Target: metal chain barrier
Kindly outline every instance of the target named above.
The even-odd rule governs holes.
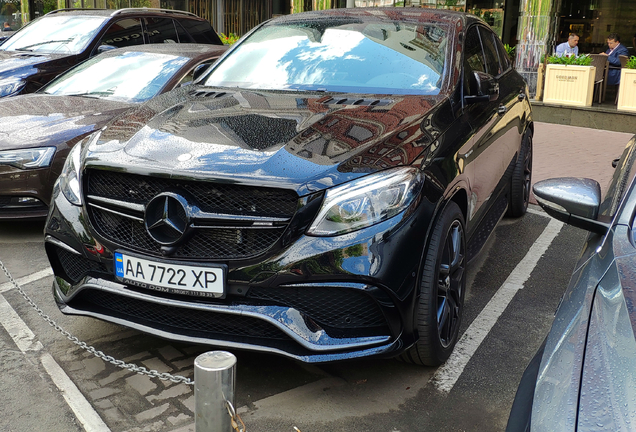
[[[166,373],[161,373],[156,370],[151,370],[133,363],[128,363],[114,358],[80,340],[64,329],[46,314],[26,293],[9,272],[4,264],[0,259],[0,266],[10,282],[34,310],[50,325],[69,340],[83,349],[106,362],[114,365],[120,368],[151,377],[183,384],[194,385],[195,381],[187,377]],[[230,402],[226,400],[226,407],[231,420],[232,428],[237,432],[246,432],[245,424]],[[300,432],[295,426],[295,431]]]
[[[161,373],[156,370],[150,370],[144,367],[132,363],[128,363],[114,358],[80,340],[71,334],[59,325],[39,308],[35,302],[27,295],[10,273],[2,261],[0,259],[0,266],[11,283],[18,291],[22,296],[35,310],[45,321],[69,340],[83,349],[106,362],[114,365],[120,368],[129,370],[136,373],[177,383],[183,383],[189,385],[194,385],[194,380],[186,377],[167,373]]]

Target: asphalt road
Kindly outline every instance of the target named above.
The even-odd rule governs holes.
[[[313,366],[270,355],[238,351],[236,404],[249,432],[292,432],[294,425],[304,432],[335,431],[503,431],[520,376],[548,331],[556,309],[587,233],[555,222],[535,207],[522,219],[503,219],[480,254],[471,264],[468,275],[469,287],[460,345],[447,365],[441,368],[416,367],[393,360],[363,360]],[[194,431],[194,399],[192,386],[149,378],[113,366],[76,346],[46,323],[12,286],[0,274],[0,395],[0,431],[73,431],[90,430],[142,432],[147,431]],[[206,347],[172,343],[90,318],[62,316],[53,302],[48,264],[43,248],[42,223],[0,223],[0,259],[16,279],[36,276],[23,284],[24,290],[42,310],[71,333],[109,355],[156,370],[191,377],[193,361]]]

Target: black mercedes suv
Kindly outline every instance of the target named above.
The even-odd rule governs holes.
[[[527,209],[531,179],[533,126],[526,84],[513,68],[501,41],[484,23],[471,15],[431,9],[359,8],[297,14],[268,21],[240,40],[192,86],[176,89],[142,105],[89,136],[73,148],[57,183],[45,231],[46,250],[55,274],[53,293],[63,313],[91,316],[175,340],[274,352],[312,363],[366,356],[398,356],[415,363],[433,365],[446,361],[458,339],[466,289],[466,267],[504,214],[521,217]]]
[[[90,9],[86,10],[68,9],[55,10],[25,26],[0,45],[0,97],[5,97],[34,92],[63,72],[75,65],[105,50],[129,46],[156,43],[198,43],[222,45],[221,40],[212,28],[209,22],[191,13],[171,10],[139,8],[111,10]]]

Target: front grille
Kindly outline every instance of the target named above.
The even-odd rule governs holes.
[[[308,287],[281,287],[273,288],[251,287],[247,295],[247,299],[256,299],[266,301],[276,305],[291,307],[302,312],[323,326],[345,329],[380,327],[386,326],[386,321],[377,303],[367,294],[359,290],[334,287]]]
[[[11,201],[11,197],[7,196],[0,196],[0,208],[4,207],[9,205]]]
[[[89,203],[89,217],[94,228],[102,237],[122,247],[157,256],[163,256],[161,246],[148,233],[138,211],[132,210],[128,212],[119,208],[111,209],[108,204],[90,205],[90,197],[114,200],[120,203],[145,206],[153,198],[164,191],[171,191],[186,197],[189,203],[210,214],[220,214],[241,217],[241,221],[206,219],[197,219],[191,236],[170,250],[170,256],[203,260],[244,259],[260,255],[273,246],[281,237],[297,208],[298,198],[294,191],[204,182],[184,181],[95,170],[89,170],[87,184]],[[283,221],[264,226],[258,224],[259,218],[278,218]]]
[[[82,256],[70,252],[64,249],[55,246],[55,252],[60,265],[72,283],[75,284],[85,277],[89,272],[96,273],[107,273],[106,267],[101,263],[89,260]]]
[[[202,210],[208,212],[241,215],[281,217],[289,218],[296,212],[298,198],[294,191],[205,182],[185,181],[96,170],[90,170],[88,181],[88,194],[106,198],[141,204],[146,204],[159,193],[171,190],[184,191],[190,195]]]
[[[263,320],[251,317],[198,310],[163,305],[96,290],[84,290],[69,303],[71,307],[102,313],[124,319],[128,321],[173,333],[202,337],[223,339],[227,336],[238,337],[289,340],[289,337],[277,328]]]

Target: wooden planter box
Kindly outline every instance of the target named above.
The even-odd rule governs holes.
[[[622,68],[621,71],[620,83],[618,91],[618,104],[617,108],[620,110],[636,112],[636,69],[630,69]]]
[[[562,65],[548,64],[546,70],[546,75],[543,102],[547,104],[553,104],[575,106],[591,106],[593,97],[594,81],[596,68],[593,66],[584,66]]]
[[[535,99],[539,101],[543,100],[543,91],[545,79],[545,68],[543,63],[540,63],[538,67],[537,74],[537,82]]]

